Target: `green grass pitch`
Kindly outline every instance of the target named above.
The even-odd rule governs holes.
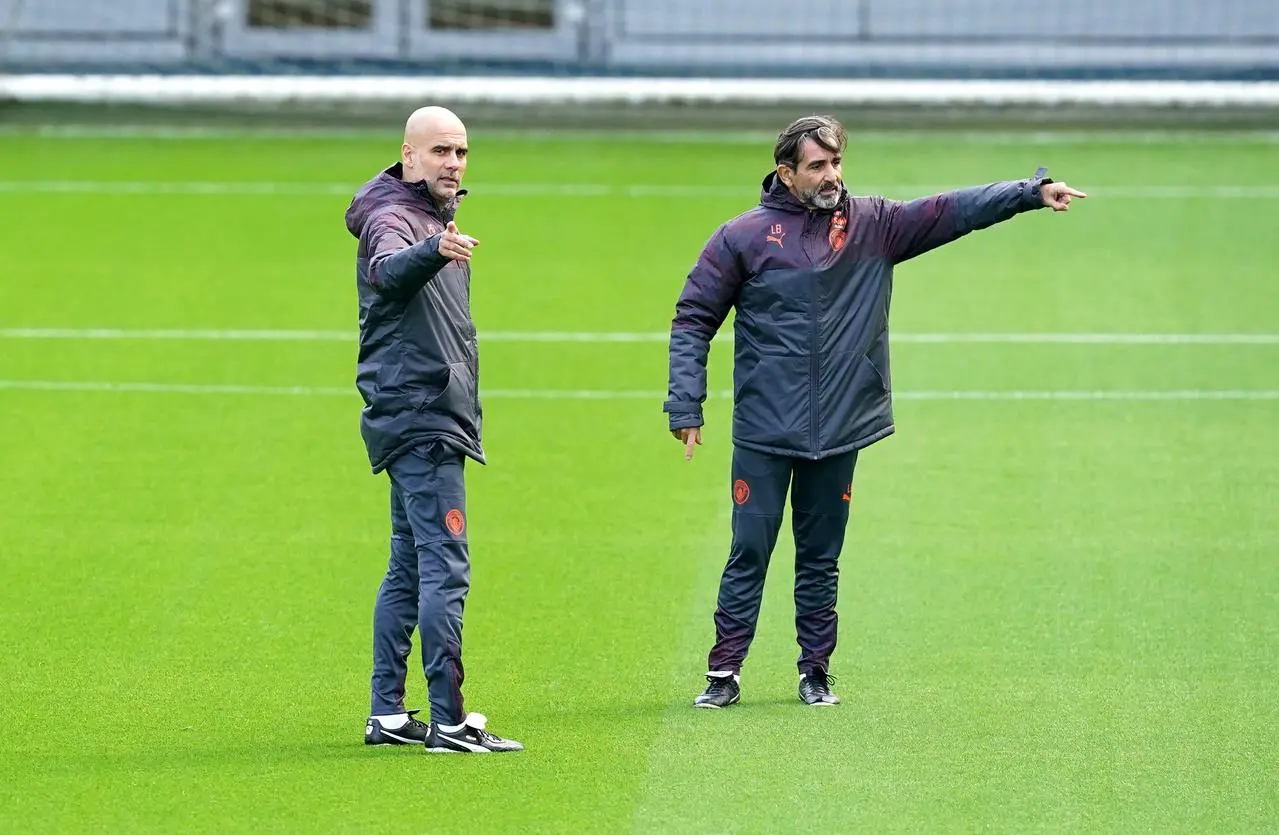
[[[395,159],[395,129],[380,137],[0,137],[0,637],[0,832],[946,832],[1255,832],[1279,829],[1279,279],[1279,144],[1260,138],[857,137],[844,164],[849,186],[905,198],[928,190],[1026,176],[1039,165],[1093,195],[1064,216],[1025,216],[899,267],[893,302],[897,434],[862,455],[842,568],[837,710],[811,711],[797,702],[789,539],[779,544],[740,708],[694,712],[728,535],[729,402],[710,401],[705,445],[688,465],[664,425],[665,331],[689,265],[716,225],[755,203],[772,142],[475,134],[461,229],[479,238],[473,283],[490,465],[469,470],[473,586],[466,613],[467,705],[529,747],[523,755],[438,760],[414,750],[365,750],[371,607],[387,556],[387,483],[370,475],[359,438],[353,342],[324,334],[355,329],[354,245],[341,220],[352,187]],[[306,339],[87,339],[93,329],[322,331]],[[921,334],[1180,334],[1157,343],[928,341]],[[712,351],[711,388],[729,388],[730,345]],[[547,334],[639,334],[630,341],[532,339]],[[425,702],[420,673],[410,679],[410,703]]]

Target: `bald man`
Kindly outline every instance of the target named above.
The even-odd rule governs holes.
[[[359,240],[356,270],[360,317],[357,387],[363,399],[361,431],[373,473],[387,472],[390,483],[390,560],[375,603],[371,708],[364,733],[367,745],[420,744],[431,753],[481,753],[523,750],[521,744],[489,733],[484,716],[463,709],[462,616],[470,579],[464,476],[466,459],[483,464],[476,332],[469,310],[470,265],[479,241],[461,232],[455,221],[469,155],[466,128],[456,115],[441,107],[416,110],[406,123],[400,161],[361,186],[346,213],[347,229]],[[430,706],[430,723],[423,723],[403,703],[413,627],[417,626]]]

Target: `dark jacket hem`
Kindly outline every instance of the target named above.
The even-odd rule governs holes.
[[[477,449],[461,441],[454,436],[445,434],[432,434],[415,436],[400,443],[389,453],[379,459],[370,459],[372,473],[376,475],[384,471],[397,459],[417,447],[436,441],[443,442],[458,452],[482,465],[487,463],[485,454],[482,449]]]
[[[889,424],[888,426],[856,440],[850,443],[833,448],[814,452],[809,452],[770,446],[746,441],[735,437],[731,440],[735,446],[756,452],[784,457],[799,458],[810,460],[820,460],[842,454],[854,450],[860,450],[895,433],[895,424]]]

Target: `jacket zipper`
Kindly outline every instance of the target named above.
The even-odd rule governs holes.
[[[810,281],[810,448],[815,455],[818,451],[818,440],[819,422],[818,417],[819,401],[818,397],[819,371],[818,351],[820,312],[818,302],[818,282],[816,271],[812,271]],[[810,210],[807,214],[804,234],[808,233],[814,217]]]

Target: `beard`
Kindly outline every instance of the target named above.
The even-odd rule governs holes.
[[[839,204],[842,194],[839,184],[827,181],[812,189],[798,191],[798,195],[803,203],[812,207],[825,210],[833,209]]]

